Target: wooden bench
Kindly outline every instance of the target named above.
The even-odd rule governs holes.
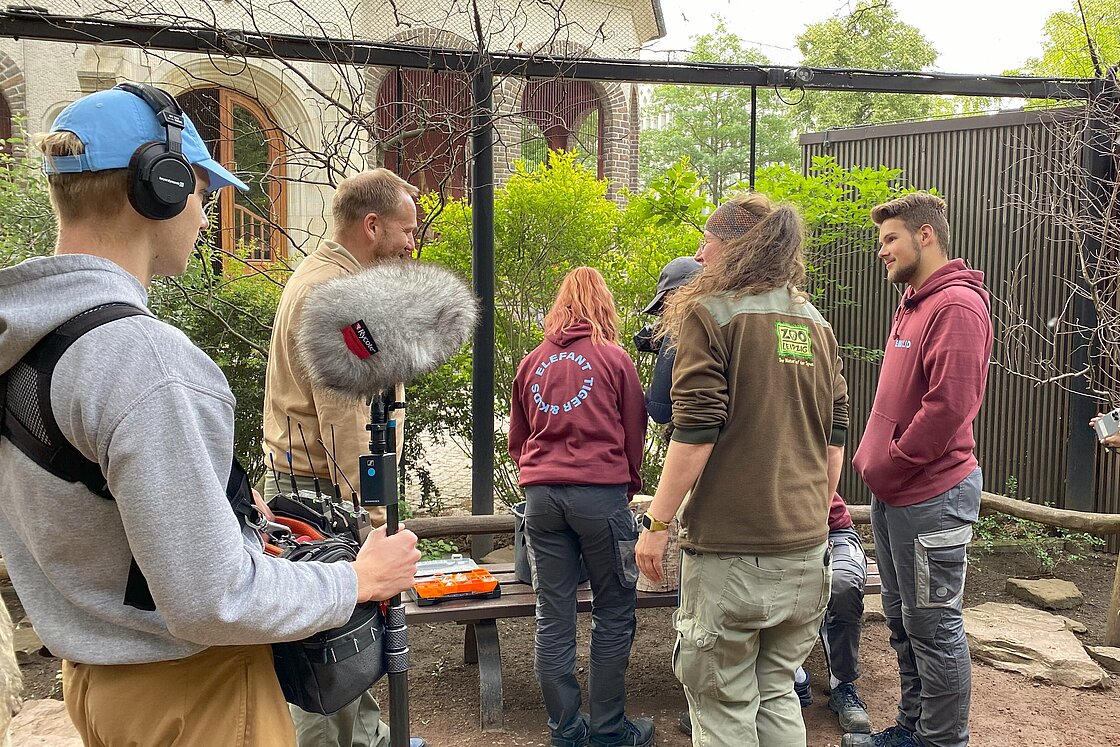
[[[497,624],[499,619],[535,616],[536,597],[532,587],[518,581],[514,575],[512,563],[485,566],[500,580],[501,596],[493,599],[477,599],[451,600],[428,606],[419,606],[408,600],[405,605],[408,624],[453,622],[464,625],[464,662],[479,666],[480,698],[480,722],[483,731],[501,731],[503,724],[503,694],[501,652]],[[638,591],[636,608],[677,607],[678,592],[653,593]],[[880,582],[876,563],[869,558],[866,594],[879,593]],[[591,591],[586,583],[577,588],[577,612],[591,611]]]

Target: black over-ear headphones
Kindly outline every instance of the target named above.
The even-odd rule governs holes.
[[[115,87],[131,93],[145,101],[156,114],[157,120],[165,132],[165,140],[147,142],[138,147],[130,159],[128,193],[130,202],[139,214],[152,220],[167,220],[180,214],[184,209],[188,198],[195,190],[194,170],[182,153],[183,113],[174,97],[159,89],[143,84],[124,82]]]

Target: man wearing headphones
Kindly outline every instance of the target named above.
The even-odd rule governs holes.
[[[154,276],[183,274],[207,219],[202,204],[208,190],[246,186],[212,158],[194,126],[168,94],[146,86],[126,84],[79,99],[60,113],[49,133],[37,137],[59,230],[54,253],[0,271],[0,548],[20,598],[44,643],[63,658],[63,692],[69,714],[86,744],[246,745],[260,747],[295,744],[294,728],[273,665],[270,642],[298,639],[346,623],[358,602],[385,599],[410,587],[419,555],[412,532],[373,532],[353,563],[292,562],[267,556],[253,527],[240,523],[226,494],[233,463],[234,400],[221,370],[183,334],[147,312],[147,289]],[[54,332],[123,306],[130,314],[73,334],[47,379],[37,365],[41,339],[60,339]]]

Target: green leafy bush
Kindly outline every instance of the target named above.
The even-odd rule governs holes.
[[[1060,564],[1075,564],[1091,551],[1102,551],[1107,543],[1103,538],[1091,534],[1050,527],[1037,522],[996,512],[979,517],[974,527],[974,538],[972,547],[989,554],[993,553],[1001,545],[1012,545],[1038,563],[1038,572],[1043,575],[1052,575]],[[1005,496],[1017,499],[1017,477],[1009,476],[1005,483]],[[1030,496],[1020,500],[1030,502]]]
[[[458,545],[450,541],[443,539],[420,539],[417,543],[417,547],[421,552],[421,560],[432,560],[445,558],[451,555],[459,552]]]
[[[496,308],[495,313],[495,408],[498,422],[481,427],[495,427],[495,494],[507,505],[518,501],[517,470],[508,456],[503,416],[509,410],[511,381],[519,361],[543,339],[540,323],[563,277],[574,267],[587,264],[602,267],[615,250],[612,246],[620,209],[606,197],[606,182],[601,180],[572,153],[551,152],[547,162],[531,168],[520,162],[514,175],[495,195]],[[415,383],[409,390],[406,460],[410,473],[429,476],[423,445],[425,439],[452,441],[467,454],[471,449],[471,353],[464,350],[437,371]],[[435,215],[429,230],[435,237],[423,247],[423,259],[435,261],[469,278],[471,271],[471,207],[465,200],[450,202],[437,211],[437,195],[426,195],[421,202],[427,213]],[[426,483],[432,493],[439,492],[433,482]],[[422,503],[433,501],[431,493],[421,498]],[[616,298],[621,308],[630,301]]]
[[[565,273],[582,263],[599,268],[613,292],[622,325],[623,342],[635,360],[643,381],[648,381],[654,357],[634,352],[631,336],[651,318],[640,311],[652,296],[662,266],[673,258],[693,254],[705,220],[713,208],[703,182],[685,158],[649,179],[647,188],[635,193],[622,191],[623,208],[606,198],[606,184],[569,153],[551,152],[547,164],[518,165],[516,173],[495,196],[496,313],[495,388],[495,495],[507,506],[520,500],[516,469],[507,454],[503,421],[510,405],[510,384],[520,359],[542,340],[541,322]],[[869,216],[871,206],[902,193],[899,171],[886,169],[844,169],[831,158],[818,158],[805,175],[786,167],[770,167],[759,173],[759,190],[799,206],[807,221],[810,288],[817,300],[843,297],[845,289],[828,284],[824,271],[835,252],[863,250],[875,239]],[[469,455],[471,439],[471,355],[467,350],[410,388],[406,453],[407,468],[421,487],[422,503],[442,502],[426,461],[424,443],[451,441]],[[465,199],[440,206],[433,195],[424,197],[434,239],[424,247],[423,258],[447,265],[467,278],[471,270],[471,210]],[[660,429],[651,429],[643,471],[646,490],[652,490],[659,478],[666,442]],[[863,356],[873,356],[877,351],[852,351]]]

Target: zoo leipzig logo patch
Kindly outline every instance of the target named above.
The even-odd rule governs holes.
[[[775,322],[775,327],[778,340],[778,358],[780,363],[814,366],[810,328],[806,325]]]

